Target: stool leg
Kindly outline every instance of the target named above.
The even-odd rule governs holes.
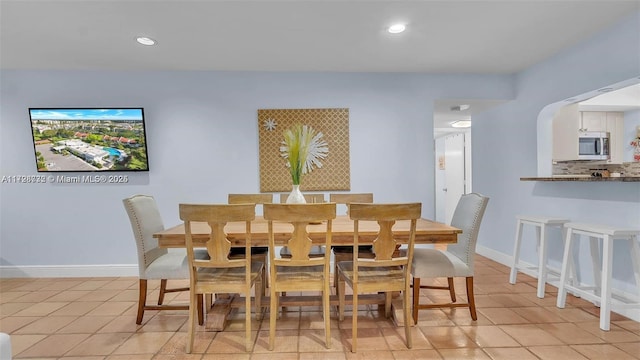
[[[572,229],[568,229],[566,233],[565,247],[563,257],[561,272],[560,280],[557,299],[557,308],[564,308],[566,303],[566,297],[567,293],[566,286],[569,266],[569,262],[571,257],[573,242],[573,237],[574,235]]]
[[[600,296],[602,291],[600,286],[602,281],[601,266],[603,262],[600,259],[600,254],[598,243],[598,238],[594,237],[589,237],[593,274],[594,278],[595,292],[594,290],[596,296]],[[604,249],[604,242],[603,247]],[[604,262],[604,255],[603,260]]]
[[[577,283],[576,275],[575,270],[576,270],[575,261],[573,254],[570,254],[568,272],[569,280],[572,285],[576,285]],[[561,235],[563,240],[566,240],[567,230],[566,228],[562,227],[561,229],[562,235]]]
[[[516,283],[517,272],[517,268],[519,260],[519,255],[522,237],[522,232],[523,224],[519,219],[517,222],[515,239],[515,243],[513,257],[513,261],[510,274],[510,279],[509,281],[512,285]]]
[[[610,280],[612,275],[612,263],[613,241],[613,236],[608,235],[603,238],[603,251],[602,274],[601,294],[600,321],[600,328],[606,331],[610,330],[611,295],[611,284]]]
[[[631,256],[632,264],[634,271],[636,286],[640,287],[640,243],[635,235],[629,238],[631,249]]]
[[[546,225],[542,223],[540,227],[536,226],[537,237],[539,241],[539,262],[538,273],[537,298],[544,298],[546,281],[547,277],[547,244],[545,234],[546,236]]]

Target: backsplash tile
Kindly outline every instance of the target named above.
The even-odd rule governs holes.
[[[610,164],[587,161],[569,161],[565,162],[558,162],[553,164],[553,175],[566,174],[585,174],[589,175],[596,171],[608,170],[610,173],[615,172],[619,172],[624,177],[640,177],[640,162],[629,162],[621,164]]]

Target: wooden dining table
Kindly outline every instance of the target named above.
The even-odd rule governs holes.
[[[415,244],[449,244],[457,242],[457,236],[462,230],[445,224],[421,218],[417,220]],[[207,310],[207,330],[220,331],[224,328],[226,320],[231,308],[243,306],[244,302],[239,298],[232,298],[217,300],[212,308]],[[347,215],[341,215],[332,221],[332,245],[347,246],[354,244],[354,223]],[[184,223],[174,226],[153,234],[161,248],[184,248],[186,244]],[[251,246],[268,246],[268,222],[258,215],[255,220],[251,222]],[[227,237],[234,247],[245,247],[245,222],[230,222],[224,227]],[[376,221],[359,221],[359,245],[371,244],[377,235],[379,228]],[[321,305],[321,301],[318,296],[284,296],[280,301],[282,306],[312,306]],[[204,246],[210,234],[210,228],[207,223],[193,222],[192,227],[192,238],[195,244]],[[325,245],[326,223],[310,223],[307,228],[310,240],[319,245]],[[274,222],[274,237],[276,244],[283,244],[290,238],[291,224],[286,223]],[[410,227],[410,221],[397,221],[393,229],[395,237],[400,244],[408,242]],[[375,295],[359,297],[359,304],[377,304],[384,303],[384,296]],[[397,323],[401,326],[402,316],[395,316],[401,313],[401,307],[395,304],[393,314]],[[337,298],[332,296],[332,305],[337,305]],[[269,298],[265,297],[265,304],[269,304]]]
[[[415,244],[448,244],[457,242],[457,236],[462,230],[445,224],[421,218],[417,220]],[[342,215],[332,221],[332,245],[346,246],[354,244],[354,223],[348,216]],[[184,224],[180,224],[153,234],[153,237],[157,239],[160,247],[167,248],[185,248],[185,231]],[[251,224],[251,236],[252,246],[268,246],[268,223],[259,215]],[[245,235],[245,222],[229,222],[225,227],[225,232],[234,247],[244,247]],[[360,237],[359,241],[361,245],[371,244],[377,235],[379,225],[374,221],[360,221],[359,228]],[[192,236],[194,243],[204,245],[210,233],[210,229],[207,223],[195,222],[192,225]],[[320,245],[324,245],[326,229],[326,224],[321,223],[315,224],[311,223],[307,228],[311,240]],[[274,222],[274,236],[276,244],[282,244],[289,239],[292,225],[286,223]],[[397,240],[402,243],[408,241],[410,221],[397,221],[393,229]]]

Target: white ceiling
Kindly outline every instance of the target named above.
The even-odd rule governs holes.
[[[551,1],[514,0],[494,1],[473,0],[465,1],[363,1],[328,0],[322,1],[287,0],[282,1],[260,0],[246,1],[198,0],[165,1],[155,0],[0,0],[0,69],[182,70],[388,72],[464,73],[469,74],[513,74],[549,57],[566,47],[576,44],[640,8],[640,1],[622,1],[612,0],[590,1],[573,0]],[[393,36],[384,30],[393,22],[407,23],[407,31]],[[140,35],[150,36],[159,42],[155,47],[143,47],[133,40]],[[436,104],[436,127],[440,126],[438,109],[446,110],[459,100],[444,99]],[[496,103],[476,101],[465,116]]]
[[[597,96],[581,102],[579,102],[579,110],[584,111],[628,111],[640,109],[640,82],[638,84],[626,87]]]

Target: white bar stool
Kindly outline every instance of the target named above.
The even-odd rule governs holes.
[[[517,224],[513,260],[510,275],[510,283],[515,285],[518,269],[526,268],[519,263],[519,257],[522,239],[522,231],[524,225],[533,225],[536,229],[538,252],[538,267],[533,268],[538,270],[537,298],[544,298],[545,288],[548,270],[547,263],[547,240],[546,233],[547,227],[557,227],[563,230],[563,225],[571,221],[565,218],[555,217],[520,215],[516,215]]]
[[[11,360],[12,358],[12,351],[11,344],[10,335],[9,335],[5,333],[0,333],[0,359],[5,360]]]
[[[613,252],[613,240],[629,240],[631,258],[635,276],[636,285],[640,287],[640,246],[638,242],[639,229],[620,228],[604,225],[577,223],[566,223],[565,227],[567,231],[560,282],[557,300],[557,308],[565,308],[567,291],[573,292],[588,300],[598,302],[600,306],[600,329],[607,331],[610,330],[610,315],[612,304],[612,294],[611,287]],[[589,237],[594,276],[595,286],[588,287],[569,284],[567,277],[568,268],[567,261],[571,253],[574,242],[583,236]],[[625,303],[614,305],[618,308],[640,308],[640,303]],[[602,251],[602,261],[599,265],[600,260],[598,239],[603,240]]]

